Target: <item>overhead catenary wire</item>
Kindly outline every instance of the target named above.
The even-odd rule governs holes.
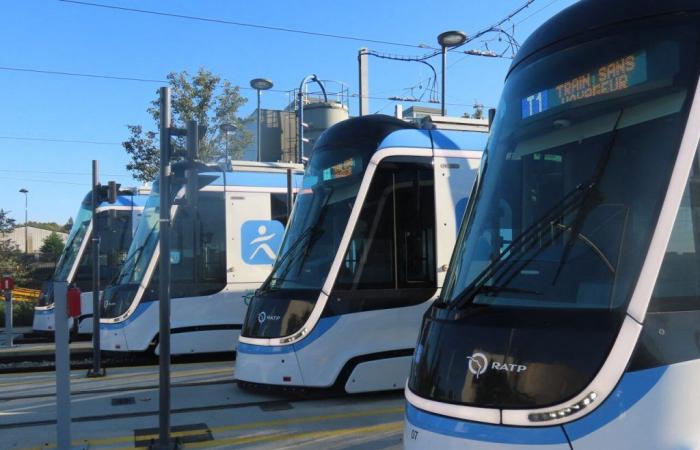
[[[39,69],[5,66],[0,66],[0,71],[12,71],[32,73],[47,75],[78,77],[123,81],[168,84],[169,80],[161,80],[149,78],[126,76],[121,76],[101,74],[94,74],[77,72],[61,71],[45,69]],[[275,89],[270,89],[265,92],[274,92],[287,94],[293,90]],[[365,98],[381,100],[391,100],[391,97],[385,97],[369,96]],[[254,90],[253,88],[242,86],[237,86],[241,89],[250,90]],[[352,93],[348,96],[355,98],[360,96],[358,93]],[[457,103],[453,103],[454,106],[466,106]],[[431,103],[426,101],[421,103]]]
[[[46,137],[37,137],[15,136],[0,136],[0,139],[7,140],[35,141],[40,142],[68,143],[82,144],[97,145],[107,145],[111,146],[116,145],[122,146],[122,142],[111,142],[99,141],[76,139],[69,139]]]
[[[0,66],[0,70],[7,71],[25,72],[50,75],[54,75],[78,77],[124,81],[144,82],[149,83],[167,84],[169,81],[165,79],[142,78],[140,77],[97,74],[53,70],[28,68],[18,67]],[[288,90],[276,89],[269,89],[268,92],[288,93]],[[244,86],[237,86],[239,89],[255,91],[255,88]]]
[[[57,180],[51,179],[37,179],[13,177],[8,177],[0,174],[0,180],[22,181],[24,183],[31,183],[36,182],[43,183],[60,184],[80,186],[90,186],[91,184],[90,180],[87,180],[83,183],[74,182]]]
[[[35,174],[62,175],[81,175],[90,176],[92,172],[79,172],[61,171],[35,170],[13,169],[0,169],[0,176],[3,176],[2,173],[24,173]],[[103,171],[102,175],[106,176],[125,177],[130,175],[126,173],[104,173]]]
[[[515,23],[515,25],[519,25],[524,22],[528,20],[540,12],[558,2],[562,0],[553,0],[548,3],[542,7],[534,11],[530,14],[519,21]]]
[[[212,23],[273,31],[306,35],[318,37],[386,45],[414,48],[427,48],[422,44],[414,44],[402,42],[391,41],[338,34],[311,31],[291,28],[250,23],[223,19],[196,16],[135,8],[124,7],[113,5],[75,0],[58,0],[62,2],[92,7],[96,7],[121,11],[153,15]]]

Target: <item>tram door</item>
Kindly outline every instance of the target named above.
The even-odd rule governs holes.
[[[442,287],[445,276],[451,257],[455,242],[468,202],[468,198],[477,175],[480,160],[475,158],[471,159],[458,158],[434,157],[435,183],[436,219],[436,240],[437,286]]]
[[[226,196],[227,263],[227,280],[228,284],[237,283],[255,283],[254,289],[265,280],[271,270],[284,234],[284,222],[272,217],[272,209],[271,194],[263,192],[229,192]]]

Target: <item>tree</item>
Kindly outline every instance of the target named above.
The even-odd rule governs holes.
[[[45,238],[41,247],[40,252],[44,255],[55,260],[60,256],[64,248],[64,243],[60,236],[56,232],[52,232],[50,235]]]
[[[252,139],[251,133],[244,128],[247,121],[238,117],[238,109],[247,102],[247,98],[240,96],[240,88],[200,67],[195,76],[191,76],[185,71],[171,73],[167,76],[171,91],[172,126],[185,129],[187,120],[197,120],[200,126],[206,127],[206,132],[200,138],[200,148],[199,159],[206,163],[212,163],[222,160],[228,151],[230,159],[237,159],[245,147],[251,143]],[[159,164],[159,134],[155,131],[147,130],[141,125],[127,125],[130,136],[122,145],[131,158],[127,168],[137,180],[146,182],[154,180],[158,172]],[[159,118],[160,104],[157,92],[157,96],[148,109],[155,123],[155,130],[159,128]],[[185,146],[185,137],[173,138],[174,154],[183,154]],[[227,133],[222,130],[224,123],[234,125],[238,130],[234,133]]]
[[[11,218],[8,211],[0,209],[0,274],[5,273],[10,273],[19,284],[25,284],[29,278],[29,259],[24,253],[20,251],[16,243],[7,235],[14,230],[16,224],[15,219]]]

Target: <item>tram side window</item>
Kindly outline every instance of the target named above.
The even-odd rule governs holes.
[[[124,261],[133,236],[132,223],[132,209],[126,210],[111,210],[102,212],[98,214],[100,241],[100,277],[102,281],[111,281],[118,273],[121,265]]]
[[[87,242],[77,266],[73,281],[72,282],[76,287],[80,288],[84,293],[92,290],[92,274],[91,257],[92,253],[91,236],[86,236]]]
[[[700,167],[696,156],[694,167],[685,189],[655,287],[650,304],[650,311],[689,310],[695,310],[700,309]]]
[[[271,206],[271,220],[279,221],[281,223],[286,227],[288,219],[287,194],[281,194],[273,193],[270,194]]]
[[[171,288],[173,297],[189,297],[213,294],[223,289],[226,283],[225,260],[225,226],[223,194],[218,192],[199,192],[196,204],[180,204],[173,221],[171,249]],[[155,286],[156,277],[153,277],[151,285]]]
[[[429,165],[403,162],[383,162],[378,168],[374,176],[337,279],[335,288],[344,290],[430,288],[436,286],[435,265],[435,216],[433,171]]]

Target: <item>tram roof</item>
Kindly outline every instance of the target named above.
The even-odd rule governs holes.
[[[150,194],[150,189],[138,188],[140,189],[133,189],[134,195],[124,194],[120,194],[118,195],[115,203],[110,203],[106,201],[101,202],[96,206],[101,209],[112,207],[120,207],[145,206],[145,205]],[[85,196],[82,203],[91,204],[92,191],[89,191]]]
[[[314,148],[327,147],[350,147],[372,149],[376,152],[382,149],[391,148],[402,148],[425,149],[428,153],[432,148],[439,149],[462,150],[484,150],[488,137],[488,133],[472,131],[434,130],[421,129],[410,123],[388,115],[375,114],[352,118],[341,122],[333,126],[323,133]]]
[[[581,0],[558,13],[533,32],[522,45],[509,69],[510,72],[521,62],[537,51],[562,40],[586,32],[594,31],[599,28],[631,20],[685,11],[700,10],[700,3],[696,0],[604,0]]]
[[[377,148],[380,149],[393,147],[404,148],[424,148],[429,151],[433,145],[435,150],[462,150],[483,151],[488,140],[489,134],[484,132],[468,131],[434,130],[416,129],[397,130],[390,134],[383,139]],[[431,146],[431,134],[433,142]]]

